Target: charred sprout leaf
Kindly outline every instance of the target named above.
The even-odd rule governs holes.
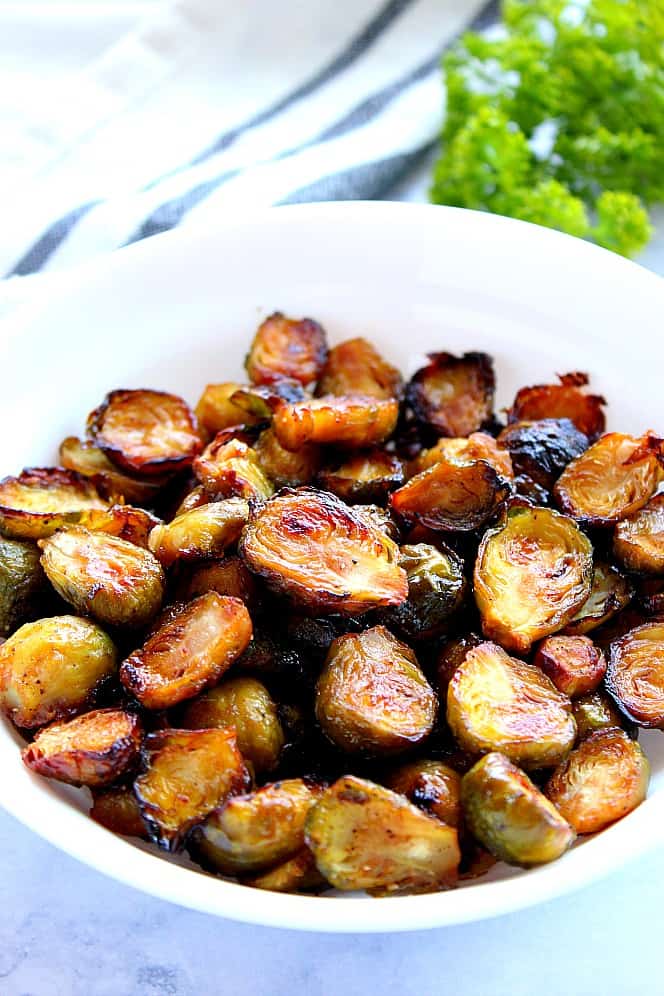
[[[252,633],[251,619],[243,603],[234,598],[220,596],[215,592],[209,592],[193,600],[154,633],[143,646],[124,661],[120,669],[120,678],[123,684],[147,709],[169,708],[196,695],[219,680],[222,675],[241,654],[249,643]]]
[[[83,441],[75,437],[67,437],[60,445],[59,460],[62,467],[76,472],[91,480],[101,496],[113,502],[133,502],[139,505],[152,504],[157,496],[168,480],[168,476],[145,478],[133,477],[117,468],[108,458],[100,448],[90,441]]]
[[[143,839],[147,839],[147,831],[141,816],[138,802],[131,787],[122,785],[93,791],[93,803],[90,813],[91,818],[110,831],[125,836],[129,836]]]
[[[592,545],[572,519],[546,508],[516,507],[509,510],[503,522],[485,533],[480,545],[474,572],[475,597],[482,619],[483,632],[488,638],[496,640],[509,650],[526,653],[533,642],[560,629],[569,622],[590,594],[592,575]]]
[[[285,892],[306,892],[319,889],[326,885],[325,880],[316,867],[314,856],[306,846],[296,853],[296,854],[270,869],[255,876],[242,878],[242,884],[268,891]]]
[[[272,384],[258,385],[246,385],[238,388],[231,397],[232,402],[251,415],[262,420],[270,420],[274,412],[282,401],[295,402],[303,400],[308,396],[300,381],[292,379],[282,379]]]
[[[318,484],[324,489],[330,491],[350,504],[361,503],[380,503],[385,501],[389,493],[400,486],[404,479],[403,466],[398,457],[384,450],[378,448],[354,454],[335,467],[324,468],[318,475]]]
[[[356,634],[348,634],[333,641],[316,688],[316,717],[324,732],[337,746],[346,751],[387,754],[404,750],[421,742],[432,730],[437,710],[437,698],[419,667],[414,652],[381,625]]]
[[[298,320],[288,318],[278,311],[264,321],[258,328],[245,363],[250,380],[255,384],[273,384],[283,379],[294,379],[304,386],[317,381],[326,362],[328,350],[325,331],[319,323],[311,319],[305,318]]]
[[[401,398],[403,383],[399,371],[388,363],[366,339],[359,337],[341,342],[331,349],[318,386],[318,394],[341,396],[359,394],[386,400],[392,398]]]
[[[504,755],[494,752],[485,756],[462,778],[461,791],[464,818],[472,834],[496,857],[511,864],[528,867],[549,862],[558,858],[571,846],[575,837],[574,830],[527,776]]]
[[[243,791],[247,783],[247,773],[236,745],[235,732],[231,729],[212,729],[191,731],[170,729],[149,734],[144,741],[143,756],[146,771],[136,779],[134,787],[142,816],[152,840],[167,851],[178,850],[191,828],[201,822],[230,795]]]
[[[244,531],[240,543],[240,552],[251,570],[263,577],[272,589],[290,596],[299,605],[321,613],[333,611],[345,614],[360,613],[379,606],[398,604],[407,597],[407,580],[405,572],[398,566],[398,548],[385,534],[369,524],[335,496],[307,488],[279,494],[254,516]]]
[[[351,776],[341,778],[325,791],[309,814],[306,825],[306,842],[314,854],[318,868],[331,885],[341,890],[366,890],[377,896],[435,891],[453,884],[456,879],[460,856],[456,829],[421,811],[402,795],[366,780]]]
[[[619,433],[608,433],[601,438],[584,453],[569,464],[554,487],[554,495],[559,506],[566,513],[583,522],[596,526],[610,526],[643,507],[656,490],[662,478],[662,468],[658,459],[662,441],[649,434],[639,438]]]
[[[439,761],[431,760],[421,760],[403,764],[392,772],[386,782],[388,788],[405,796],[419,808],[429,813],[451,827],[458,827],[461,821],[461,777],[453,768]]]
[[[482,638],[473,632],[454,638],[444,644],[439,654],[436,667],[437,681],[437,689],[443,703],[447,700],[447,691],[451,678],[464,659],[469,650],[478,646],[483,642]]]
[[[625,726],[625,719],[608,695],[600,689],[578,698],[573,702],[573,713],[577,726],[577,736],[580,741],[590,734],[598,731],[615,727],[619,728]]]
[[[160,519],[143,509],[127,505],[114,505],[104,511],[95,509],[84,512],[81,517],[80,524],[91,531],[105,533],[144,548],[148,548],[148,538],[151,531],[154,527],[160,524]]]
[[[507,426],[498,436],[498,444],[509,452],[515,473],[526,476],[545,489],[550,490],[567,465],[588,449],[589,443],[588,437],[578,430],[572,421],[567,418],[556,419],[548,418],[537,421],[517,422]]]
[[[472,531],[481,525],[498,510],[510,493],[510,484],[498,474],[493,466],[481,459],[468,464],[441,460],[428,469],[418,474],[390,496],[391,508],[407,522],[415,522],[434,530],[457,531]]]
[[[664,575],[664,494],[657,494],[638,511],[628,516],[618,523],[614,534],[613,549],[615,555],[625,569],[633,572],[650,575]]]
[[[180,578],[177,588],[177,598],[186,602],[212,591],[220,595],[241,599],[249,608],[258,601],[259,594],[256,580],[239,556],[234,555],[221,559],[194,565]]]
[[[545,789],[546,794],[561,814],[580,835],[597,832],[634,810],[646,797],[650,773],[649,764],[641,748],[622,730],[614,728],[593,733],[586,737],[553,774]]]
[[[231,498],[212,502],[178,515],[171,523],[154,527],[149,538],[149,546],[162,565],[169,566],[177,560],[196,560],[218,558],[229,547],[236,543],[249,516],[249,505],[246,500],[239,498]]]
[[[235,727],[238,747],[243,757],[252,764],[256,772],[269,771],[276,767],[285,740],[276,705],[265,686],[255,678],[246,675],[228,679],[218,686],[204,693],[189,704],[184,712],[182,722],[186,728],[214,728]]]
[[[463,561],[449,549],[437,548],[427,544],[403,545],[400,552],[400,565],[408,575],[408,599],[400,605],[381,610],[380,618],[386,625],[399,631],[407,640],[429,640],[444,633],[464,601],[467,587],[465,578]]]
[[[472,463],[478,460],[482,460],[491,465],[501,477],[511,481],[514,477],[514,471],[510,454],[506,449],[501,449],[494,437],[484,432],[473,432],[467,437],[442,438],[432,447],[421,452],[414,462],[414,473],[419,473],[442,461],[461,463]]]
[[[361,449],[378,445],[390,436],[396,425],[399,409],[397,399],[379,399],[366,395],[340,396],[328,395],[292,404],[283,403],[274,414],[273,427],[278,440],[288,450],[296,451],[306,444],[334,444],[341,447]]]
[[[93,702],[97,690],[118,671],[116,651],[111,639],[93,622],[73,616],[56,616],[23,625],[0,647],[0,704],[16,725],[23,728],[34,728],[55,720],[62,720],[75,715]]]
[[[205,439],[209,439],[217,435],[220,431],[246,424],[252,425],[263,421],[263,416],[252,415],[243,407],[230,400],[237,391],[242,389],[242,385],[235,382],[226,382],[219,384],[208,384],[196,406],[195,412],[200,428],[201,433]]]
[[[58,593],[79,611],[92,616],[100,622],[108,625],[138,627],[147,623],[160,608],[164,593],[164,575],[160,564],[150,551],[106,533],[94,532],[80,526],[73,526],[41,541],[42,553],[41,562],[47,576]]]
[[[542,385],[522,388],[518,391],[512,406],[508,411],[508,422],[534,422],[553,419],[559,420],[568,419],[591,441],[597,439],[605,430],[605,419],[603,408],[606,403],[603,397],[587,393],[584,389],[589,382],[586,374],[576,372],[560,376],[560,384]]]
[[[45,585],[45,579],[40,563],[40,550],[34,543],[8,539],[0,536],[0,637],[5,637],[34,613]]]
[[[510,656],[496,644],[485,642],[469,650],[450,680],[447,699],[447,721],[460,746],[472,754],[496,751],[504,754],[515,763],[529,769],[555,764],[567,754],[574,742],[576,731],[569,698],[558,691],[549,679],[536,667]]]
[[[110,708],[93,711],[64,722],[55,722],[39,732],[32,743],[23,749],[22,758],[27,767],[41,775],[74,785],[95,787],[105,785],[118,779],[135,763],[138,757],[142,736],[141,724],[137,716],[121,709]]]
[[[624,608],[632,600],[633,592],[631,584],[617,569],[607,563],[595,560],[592,585],[590,595],[563,630],[567,634],[587,634],[609,620]]]
[[[600,684],[606,671],[606,662],[602,653],[587,636],[556,635],[547,637],[539,646],[533,662],[547,675],[559,691],[573,698],[593,692]]]
[[[621,709],[628,717],[640,726],[664,729],[664,622],[654,622],[635,627],[610,645],[606,678],[606,687]]]
[[[428,354],[429,363],[415,374],[407,385],[406,399],[420,422],[432,427],[440,435],[455,437],[468,436],[490,423],[493,413],[495,379],[491,357],[484,353],[470,352],[458,357],[446,352]]]
[[[48,536],[63,526],[80,521],[83,512],[90,509],[106,509],[107,503],[100,498],[92,482],[76,472],[59,468],[30,468],[22,471],[18,477],[7,477],[0,481],[0,532],[11,538],[37,539]]]
[[[267,499],[272,495],[274,488],[261,469],[255,450],[238,440],[219,443],[219,437],[215,437],[202,454],[194,460],[193,469],[197,478],[211,496],[222,498],[238,497],[248,499]]]
[[[287,450],[281,444],[272,428],[268,428],[261,433],[255,445],[255,451],[258,462],[265,475],[273,482],[276,488],[301,486],[311,483],[317,474],[321,461],[321,449],[314,445],[305,445],[296,451]]]

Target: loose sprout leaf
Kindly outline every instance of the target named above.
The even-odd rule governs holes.
[[[276,311],[259,326],[244,365],[253,384],[273,384],[285,378],[295,380],[305,385],[315,382],[321,373],[327,358],[327,345],[325,331],[318,322],[307,318],[297,320],[288,318]]]
[[[578,372],[565,374],[559,377],[560,384],[539,385],[521,388],[517,393],[513,403],[507,414],[509,422],[536,422],[540,420],[570,420],[579,432],[591,440],[595,440],[605,431],[605,418],[603,409],[607,401],[601,396],[588,393],[585,389],[588,383],[588,375]]]
[[[93,509],[82,513],[80,524],[91,531],[105,533],[144,548],[148,547],[149,534],[154,527],[160,524],[160,519],[143,509],[129,505],[119,504],[104,510]]]
[[[472,463],[478,460],[482,460],[491,465],[501,477],[511,481],[514,477],[514,471],[510,454],[506,449],[502,449],[498,441],[485,432],[473,432],[467,437],[442,437],[433,447],[423,450],[413,463],[414,473],[419,473],[442,461],[462,463]]]
[[[572,699],[592,692],[600,685],[606,671],[606,662],[603,654],[588,637],[580,635],[556,635],[545,638],[539,646],[533,661],[551,680],[558,689]]]
[[[318,474],[317,481],[321,487],[335,494],[350,504],[363,503],[384,503],[389,493],[397,488],[403,483],[404,477],[403,465],[400,459],[384,450],[377,448],[354,454],[337,466],[325,468]]]
[[[405,763],[391,772],[386,781],[387,788],[404,795],[419,808],[432,815],[449,826],[458,827],[461,822],[461,777],[452,767],[439,761],[431,760],[422,760]]]
[[[195,411],[201,433],[206,440],[216,436],[220,431],[246,424],[252,425],[263,421],[264,416],[251,414],[245,407],[237,404],[232,399],[236,392],[242,389],[242,385],[235,382],[224,383],[207,385],[197,404]]]
[[[623,567],[632,572],[658,576],[664,575],[664,494],[657,494],[640,509],[624,518],[616,526],[613,542],[613,552]]]
[[[18,477],[7,477],[0,481],[0,532],[12,538],[36,539],[48,536],[63,526],[80,521],[83,512],[90,509],[105,509],[107,504],[99,495],[92,482],[76,472],[59,468],[31,468],[22,471]]]
[[[516,422],[506,427],[498,437],[497,444],[509,452],[515,472],[520,475],[524,475],[549,491],[567,465],[586,450],[589,445],[588,437],[578,430],[569,418],[547,418],[537,421],[525,422]]]
[[[664,621],[643,624],[632,629],[610,645],[606,677],[607,689],[623,712],[638,725],[664,729]]]
[[[633,596],[633,589],[628,579],[613,566],[601,561],[595,560],[590,594],[587,599],[564,628],[563,632],[567,634],[587,634],[609,620],[629,604]]]
[[[386,400],[392,398],[400,399],[403,389],[401,374],[380,355],[372,344],[362,337],[342,341],[330,350],[318,387],[318,394],[341,396],[359,394]]]
[[[193,467],[194,473],[205,489],[212,497],[221,498],[239,497],[247,499],[262,500],[269,498],[273,492],[273,487],[260,466],[257,455],[253,449],[240,440],[223,441],[223,432],[221,438],[215,437],[202,454],[194,460]]]
[[[415,374],[407,385],[406,399],[419,421],[432,428],[441,435],[453,437],[467,436],[490,423],[493,413],[495,379],[491,357],[484,353],[467,353],[460,357],[444,352],[428,354],[429,363]]]
[[[273,427],[278,440],[288,450],[298,450],[307,443],[324,444],[334,444],[342,447],[360,449],[380,444],[389,437],[395,428],[399,412],[397,399],[380,399],[367,395],[356,394],[345,396],[328,395],[291,404],[283,403],[274,414]]]
[[[284,378],[269,384],[263,384],[245,385],[237,388],[231,396],[231,402],[254,417],[263,420],[269,420],[282,401],[291,402],[303,401],[308,395],[299,380]]]
[[[477,460],[471,463],[459,463],[455,461],[440,460],[428,469],[411,478],[404,486],[391,494],[390,501],[391,508],[408,523],[416,522],[430,529],[436,530],[468,532],[478,528],[499,509],[511,492],[510,484],[498,474],[493,466],[483,460]]]
[[[113,464],[100,448],[88,440],[84,441],[72,436],[64,439],[59,448],[59,459],[62,466],[89,478],[102,496],[112,502],[133,502],[139,505],[152,504],[161,490],[169,480],[169,476],[142,478],[132,476],[122,471]]]
[[[149,538],[149,547],[163,566],[168,567],[177,560],[200,560],[218,558],[231,546],[236,543],[249,516],[249,503],[242,498],[230,498],[224,500],[212,502],[179,514],[171,523],[154,527]]]

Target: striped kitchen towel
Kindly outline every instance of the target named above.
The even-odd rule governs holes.
[[[0,231],[0,274],[14,278],[40,272],[56,273],[94,256],[183,224],[220,224],[228,213],[262,205],[337,199],[384,198],[430,148],[440,128],[444,102],[438,63],[441,52],[463,29],[488,25],[498,16],[496,0],[216,0],[179,0],[162,5],[88,68],[61,85],[31,88],[30,99],[0,99],[2,138],[0,185],[7,202]]]

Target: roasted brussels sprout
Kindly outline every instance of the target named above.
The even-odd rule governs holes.
[[[508,420],[512,422],[535,421],[546,419],[570,419],[579,431],[584,434],[592,441],[601,435],[605,428],[605,418],[603,408],[606,403],[604,397],[586,393],[583,389],[589,384],[589,377],[585,373],[575,372],[559,376],[559,384],[540,385],[522,388],[518,391],[512,406],[508,411]]]
[[[252,448],[238,440],[225,441],[220,444],[216,436],[202,454],[194,460],[193,469],[196,476],[210,496],[223,498],[238,497],[248,499],[268,499],[272,494],[274,489],[261,468],[256,454]]]
[[[398,604],[407,598],[407,579],[405,571],[398,565],[398,548],[386,535],[368,523],[340,500],[329,493],[304,488],[280,493],[255,515],[242,534],[240,552],[251,570],[263,577],[271,588],[288,595],[303,607],[321,613],[333,611],[345,614],[360,613],[379,606]]]
[[[8,539],[0,536],[0,637],[5,637],[30,616],[37,605],[45,584],[45,578],[40,565],[40,550],[34,543]]]
[[[373,504],[358,504],[353,507],[354,514],[359,517],[368,525],[372,528],[376,528],[396,543],[400,540],[400,531],[394,519],[391,515],[389,510]]]
[[[239,498],[231,498],[212,502],[178,515],[171,523],[154,527],[149,538],[149,548],[164,566],[169,566],[177,560],[196,560],[218,558],[229,547],[236,543],[249,516],[249,506],[246,500]]]
[[[265,686],[255,678],[247,676],[239,676],[227,680],[198,697],[187,706],[182,718],[183,725],[188,728],[214,728],[235,727],[238,747],[243,757],[252,764],[256,772],[269,771],[276,767],[285,740],[276,705]]]
[[[87,620],[68,615],[51,617],[23,625],[5,642],[0,645],[0,705],[16,725],[23,728],[34,728],[53,721],[69,718],[94,702],[95,695],[100,688],[117,670],[117,655],[112,641],[97,625]]]
[[[590,595],[562,631],[567,634],[587,634],[609,620],[624,608],[633,597],[633,590],[628,580],[615,568],[607,563],[595,560],[594,565],[592,585]]]
[[[432,730],[437,710],[436,696],[419,667],[414,652],[382,626],[377,626],[357,634],[348,634],[333,641],[317,684],[315,709],[318,722],[330,740],[345,751],[386,754],[402,751],[421,742]]]
[[[319,889],[327,884],[325,880],[316,867],[314,856],[307,847],[303,847],[296,854],[277,865],[257,875],[243,878],[242,884],[267,891],[286,892],[306,892]]]
[[[403,465],[399,458],[381,449],[376,448],[370,451],[355,453],[335,467],[324,468],[318,475],[318,484],[326,490],[330,491],[350,504],[361,503],[380,503],[385,501],[389,493],[400,486],[404,479]]]
[[[508,425],[499,435],[498,444],[508,451],[516,474],[525,475],[541,487],[550,490],[567,465],[589,448],[589,438],[578,430],[570,419],[566,418],[557,419],[547,418],[538,421],[526,422],[518,422]]]
[[[589,596],[592,582],[592,545],[572,519],[546,508],[514,507],[509,510],[503,522],[485,533],[480,545],[474,572],[475,597],[481,616],[484,635],[496,640],[509,650],[526,654],[533,642],[558,630],[570,621]]]
[[[642,508],[654,493],[662,479],[662,468],[658,459],[662,440],[649,434],[639,438],[619,433],[608,433],[601,438],[584,453],[569,464],[555,485],[554,496],[560,508],[576,519],[594,526],[609,526]]]
[[[74,785],[95,787],[105,785],[118,779],[135,763],[138,757],[142,736],[141,723],[136,715],[117,708],[109,708],[89,712],[67,721],[54,723],[39,732],[32,743],[23,749],[22,758],[27,767],[41,775]]]
[[[465,822],[474,836],[497,858],[511,864],[528,867],[549,862],[558,858],[571,846],[575,837],[574,830],[552,804],[520,769],[501,753],[493,752],[481,758],[463,778],[461,784],[461,797]]]
[[[442,460],[450,462],[465,463],[472,463],[478,460],[482,460],[491,465],[501,477],[511,481],[515,476],[509,452],[505,449],[501,449],[494,437],[484,432],[473,432],[470,436],[453,438],[443,437],[432,447],[421,452],[414,462],[414,472],[419,473],[433,466]]]
[[[606,688],[622,710],[629,718],[640,726],[664,729],[664,621],[643,624],[632,629],[610,645],[606,677]]]
[[[67,437],[61,444],[59,450],[59,460],[62,467],[80,474],[90,479],[101,496],[113,502],[132,502],[140,505],[151,505],[168,480],[168,476],[144,478],[134,477],[118,469],[108,458],[100,448],[90,441],[83,441],[75,437]]]
[[[458,827],[461,821],[461,777],[453,768],[439,761],[431,760],[423,760],[405,763],[392,772],[386,781],[387,787],[404,795],[419,808],[431,814],[449,826]]]
[[[59,532],[40,542],[42,549],[41,563],[47,576],[58,593],[79,611],[90,615],[102,623],[110,625],[139,627],[147,623],[160,608],[164,592],[164,574],[159,562],[150,551],[113,536],[75,526]]]
[[[598,731],[615,727],[619,728],[625,726],[625,719],[607,694],[601,690],[597,690],[588,694],[578,697],[573,703],[573,713],[577,727],[577,739],[581,740],[590,734]]]
[[[648,761],[640,747],[622,730],[613,728],[593,733],[584,739],[555,771],[546,785],[545,792],[560,813],[580,835],[598,832],[635,809],[646,797],[650,772]]]
[[[114,505],[104,510],[90,510],[83,513],[81,517],[81,525],[93,532],[99,532],[114,536],[144,548],[148,548],[148,538],[151,531],[154,527],[160,524],[160,519],[143,509],[127,505]]]
[[[234,555],[220,559],[194,565],[180,578],[177,588],[177,597],[183,601],[189,601],[212,590],[222,595],[240,599],[250,608],[258,601],[259,596],[257,582],[240,557]]]
[[[413,410],[418,421],[432,427],[440,436],[463,437],[479,430],[490,423],[493,413],[495,379],[491,357],[484,353],[470,352],[458,357],[446,352],[428,353],[429,363],[412,377],[406,388],[406,400]]]
[[[248,784],[247,772],[236,744],[235,732],[231,729],[184,730],[170,729],[151,733],[145,738],[143,752],[145,771],[135,781],[134,788],[142,816],[152,840],[168,852],[179,848],[192,827],[201,822],[231,794],[242,792]]]
[[[59,468],[31,468],[22,471],[18,477],[7,477],[0,481],[0,532],[10,538],[36,539],[48,536],[65,525],[78,522],[86,509],[106,509],[107,503],[101,499],[92,482],[76,472]]]
[[[347,775],[334,783],[311,809],[306,822],[305,840],[315,856],[318,868],[331,885],[341,890],[365,889],[374,896],[432,891],[452,885],[456,879],[460,856],[456,829],[421,811],[402,795],[366,780]]]
[[[614,535],[613,550],[616,557],[627,570],[643,574],[660,576],[664,574],[664,494],[657,494],[639,510],[626,517],[617,524]]]
[[[138,802],[131,786],[123,785],[93,791],[93,803],[90,813],[91,818],[110,831],[125,836],[147,839],[147,831],[141,816]]]
[[[255,445],[255,451],[258,462],[263,471],[277,488],[288,487],[297,487],[311,483],[314,479],[320,466],[321,458],[320,448],[314,445],[306,445],[294,452],[286,449],[282,446],[272,428],[268,428],[261,433]]]
[[[436,665],[437,689],[442,701],[446,702],[448,686],[453,674],[463,661],[469,650],[480,645],[483,641],[481,637],[473,632],[453,638],[444,644],[438,656]]]
[[[329,394],[339,396],[361,394],[381,399],[400,398],[403,390],[403,383],[399,371],[388,363],[365,338],[358,337],[339,343],[330,350],[318,387],[318,394],[323,395]]]
[[[574,742],[576,731],[569,698],[558,691],[550,680],[536,667],[510,656],[496,644],[485,642],[468,651],[449,682],[447,698],[447,721],[460,746],[472,754],[498,751],[520,766],[530,769],[556,764],[567,754]]]
[[[399,563],[408,575],[408,599],[400,605],[381,610],[380,618],[388,627],[396,629],[407,639],[419,641],[430,639],[443,634],[464,601],[467,586],[465,578],[463,561],[449,549],[437,548],[427,544],[401,546]]]
[[[196,407],[195,412],[200,428],[201,434],[207,439],[211,439],[221,431],[229,428],[246,424],[252,425],[263,421],[263,416],[255,416],[231,399],[236,392],[243,387],[240,383],[233,382],[207,385]]]
[[[270,420],[274,412],[283,401],[294,402],[303,400],[309,395],[298,380],[285,378],[268,385],[246,385],[238,388],[232,396],[231,400],[241,408],[254,416],[259,417],[263,420]]]
[[[194,696],[217,681],[246,648],[252,636],[252,624],[245,605],[237,599],[221,596],[214,592],[209,592],[193,600],[153,634],[142,647],[129,656],[121,665],[120,678],[123,684],[147,709],[169,708]]]
[[[264,321],[258,328],[245,363],[250,380],[256,384],[272,384],[284,378],[298,380],[303,386],[317,381],[324,367],[328,352],[325,331],[319,323],[311,319],[305,318],[298,320],[288,318],[278,311]]]
[[[606,662],[603,654],[587,636],[556,635],[547,637],[539,646],[533,662],[548,676],[558,690],[572,698],[587,694],[595,690],[601,682],[606,671]]]
[[[100,406],[88,416],[87,430],[94,443],[123,470],[148,476],[181,469],[189,465],[202,448],[196,420],[188,405],[179,397],[165,392],[142,390],[117,390],[108,394]]]
[[[396,425],[399,408],[397,399],[379,399],[366,395],[338,396],[329,395],[292,404],[283,403],[276,411],[273,421],[273,427],[278,440],[287,450],[299,450],[304,444],[334,444],[342,447],[362,449],[380,444],[390,436]]]
[[[307,814],[320,794],[320,786],[302,779],[291,779],[264,786],[245,795],[235,795],[210,816],[194,835],[193,848],[195,856],[207,866],[225,874],[235,875],[273,867],[299,852],[304,846],[304,828]]]
[[[428,469],[418,474],[390,496],[391,508],[407,522],[417,522],[433,530],[462,531],[473,531],[498,510],[510,493],[509,483],[497,474],[495,468],[482,459],[468,464],[441,460]]]

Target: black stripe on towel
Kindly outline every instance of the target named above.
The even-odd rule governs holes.
[[[15,265],[6,276],[23,276],[41,269],[49,257],[64,240],[76,224],[94,207],[102,201],[96,200],[79,206],[62,217],[47,229]]]

